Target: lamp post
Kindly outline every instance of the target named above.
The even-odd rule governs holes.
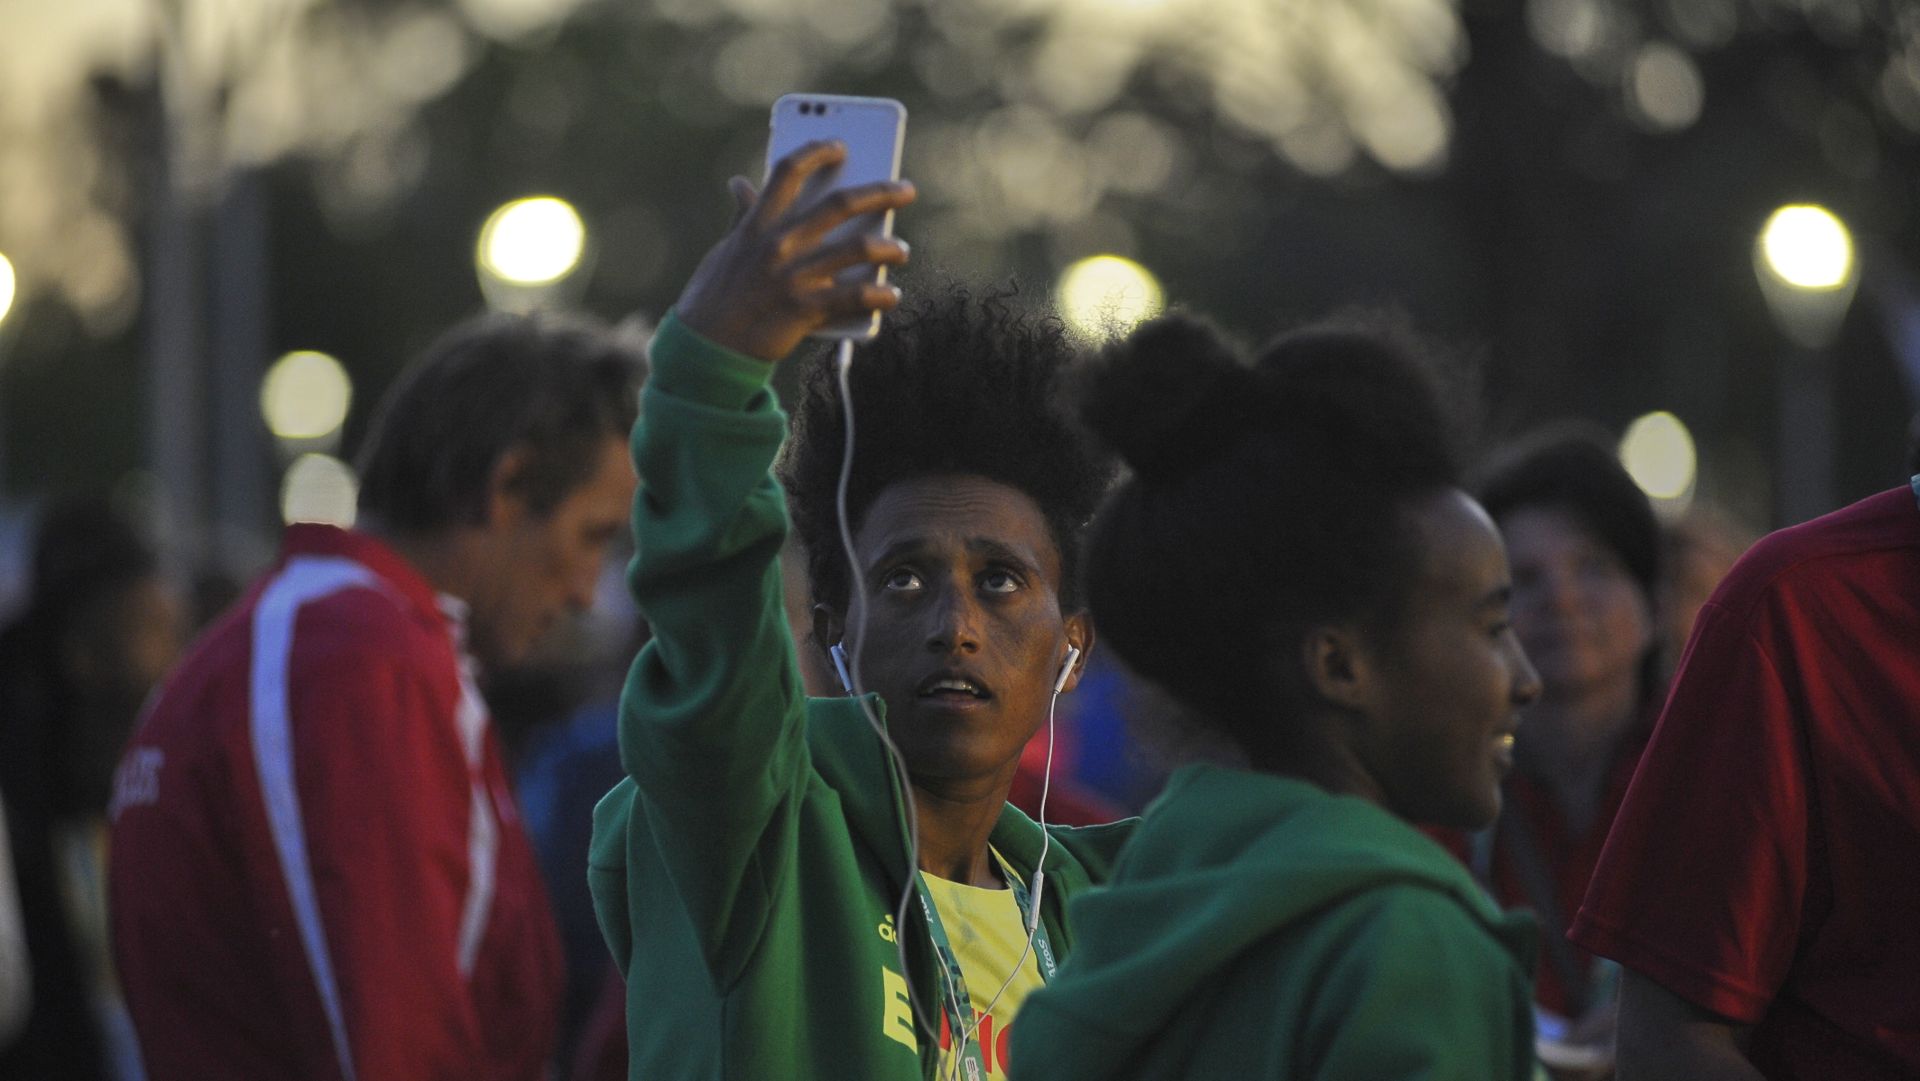
[[[1803,521],[1832,509],[1834,438],[1832,367],[1828,354],[1857,286],[1858,273],[1851,234],[1837,216],[1816,204],[1783,205],[1771,215],[1755,243],[1755,272],[1773,319],[1788,342],[1779,366],[1776,512],[1783,525]]]
[[[491,307],[499,310],[523,312],[566,305],[584,282],[583,268],[591,255],[586,228],[577,210],[568,202],[549,195],[517,199],[496,209],[485,222],[476,243],[475,260],[481,288]]]

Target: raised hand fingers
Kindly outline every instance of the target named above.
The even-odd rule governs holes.
[[[844,269],[859,265],[904,265],[909,259],[909,248],[904,240],[870,234],[861,234],[821,248],[795,262],[792,268],[798,277],[830,276]]]
[[[895,286],[863,281],[857,283],[825,286],[810,292],[804,302],[820,316],[815,326],[844,322],[860,318],[876,311],[891,311],[900,304],[901,293]]]
[[[836,282],[836,274],[861,265],[896,265],[906,261],[906,246],[888,238],[833,234],[834,228],[856,222],[846,233],[865,232],[863,217],[877,217],[914,200],[910,183],[877,183],[839,191],[816,200],[805,194],[821,171],[845,160],[845,148],[838,143],[813,143],[778,162],[757,197],[749,183],[737,177],[731,186],[739,213],[733,229],[707,253],[673,308],[688,328],[731,350],[771,361],[787,355],[802,337],[822,326],[898,305],[898,293],[869,281]]]
[[[812,206],[793,209],[786,223],[786,251],[800,259],[808,259],[810,251],[822,237],[847,221],[857,217],[899,209],[913,202],[918,193],[910,181],[879,182],[835,191]]]
[[[809,178],[819,171],[841,164],[846,158],[846,146],[836,141],[820,141],[806,144],[776,163],[769,176],[756,206],[757,215],[762,225],[769,225],[786,214]]]
[[[735,201],[735,215],[732,223],[736,226],[750,214],[758,201],[759,195],[751,181],[741,176],[733,176],[729,182],[729,190]]]

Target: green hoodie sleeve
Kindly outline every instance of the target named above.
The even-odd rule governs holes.
[[[1314,966],[1323,973],[1300,1031],[1302,1077],[1331,1081],[1525,1081],[1532,1076],[1533,1051],[1528,975],[1465,908],[1439,892],[1415,886],[1374,890],[1363,903],[1350,903],[1339,915],[1346,928],[1326,928],[1318,939],[1328,950]]]
[[[785,433],[784,418],[766,385],[772,365],[716,347],[668,315],[652,344],[652,369],[631,443],[640,482],[633,508],[636,553],[627,580],[653,635],[630,669],[620,702],[619,737],[622,763],[638,794],[614,815],[597,814],[596,831],[621,830],[624,851],[651,844],[691,921],[717,983],[724,985],[749,955],[765,924],[769,897],[794,852],[793,831],[778,829],[782,807],[798,792],[809,769],[803,722],[805,697],[783,608],[778,556],[787,528],[783,493],[769,471]],[[603,926],[627,915],[601,912]]]

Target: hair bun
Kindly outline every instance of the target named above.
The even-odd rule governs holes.
[[[1245,427],[1245,416],[1254,409],[1254,375],[1210,324],[1188,316],[1169,315],[1144,324],[1125,339],[1108,345],[1084,384],[1080,409],[1084,422],[1142,478],[1161,479],[1179,476],[1205,463]]]
[[[1273,341],[1256,364],[1271,393],[1267,414],[1275,430],[1284,432],[1303,469],[1336,469],[1352,477],[1401,477],[1416,483],[1454,484],[1459,476],[1456,426],[1443,402],[1443,392],[1427,350],[1391,322],[1379,319],[1369,325],[1356,316],[1299,329]]]

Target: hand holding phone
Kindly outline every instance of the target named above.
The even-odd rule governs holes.
[[[774,149],[778,152],[761,193],[740,177],[732,182],[740,212],[731,231],[707,254],[674,307],[685,325],[725,348],[776,362],[807,336],[866,337],[877,327],[878,314],[898,304],[898,291],[884,282],[884,268],[907,262],[907,246],[889,235],[892,212],[914,200],[913,185],[897,180],[899,113],[884,155],[883,179],[872,179],[874,142],[866,141],[857,163],[854,146],[842,140],[803,142],[789,152],[781,148],[795,129],[781,126],[777,106]],[[834,113],[798,113],[810,119],[799,132],[829,134],[826,124],[814,126],[810,118],[830,119]],[[821,104],[829,99],[813,95],[803,100]]]
[[[812,174],[796,199],[800,206],[814,206],[835,193],[898,180],[906,115],[903,104],[891,99],[812,94],[786,94],[772,108],[767,159],[769,175],[775,164],[806,144],[832,140],[846,147],[846,157],[838,166]],[[835,227],[823,241],[828,245],[865,236],[883,240],[891,238],[893,213],[891,209],[858,215]],[[826,326],[812,332],[816,337],[869,339],[879,328],[880,312],[874,310],[864,317]],[[886,283],[886,263],[851,265],[836,275],[836,282],[847,286],[869,281],[877,285]]]

